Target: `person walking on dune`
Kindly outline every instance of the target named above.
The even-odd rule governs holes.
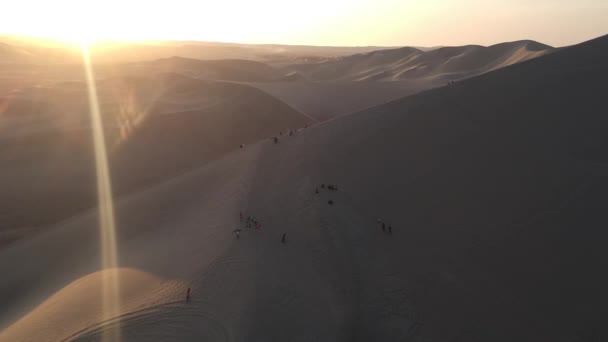
[[[382,231],[385,232],[386,231],[386,227],[384,221],[382,224]]]
[[[190,300],[191,288],[188,288],[187,290],[186,297],[186,301],[189,302]]]
[[[281,242],[284,244],[286,243],[286,233],[283,233],[282,236]]]

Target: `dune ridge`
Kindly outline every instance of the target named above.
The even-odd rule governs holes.
[[[298,72],[309,79],[321,81],[336,80],[347,81],[394,81],[415,78],[440,78],[445,81],[456,80],[480,74],[529,59],[538,57],[553,51],[552,47],[533,41],[518,41],[514,42],[503,43],[487,47],[473,45],[457,47],[442,47],[428,51],[423,51],[415,48],[407,47],[389,50],[383,50],[343,57],[337,60],[320,63],[291,65],[284,69],[290,72]]]

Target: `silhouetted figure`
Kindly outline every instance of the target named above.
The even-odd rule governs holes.
[[[317,188],[315,188],[315,194],[319,194],[319,189]]]
[[[391,234],[392,234],[392,226],[389,225],[388,229],[388,233]]]
[[[286,243],[286,233],[283,233],[282,236],[281,242],[284,244]]]
[[[243,216],[242,212],[239,212],[239,219],[241,223],[243,220]]]
[[[382,223],[382,230],[384,233],[386,229],[385,224],[386,223]]]
[[[321,188],[324,189],[325,189],[325,184],[321,184]]]
[[[189,302],[190,300],[191,288],[188,288],[187,291],[186,297],[186,301]]]
[[[244,144],[241,144],[240,146],[241,150],[244,146]]]
[[[234,230],[235,236],[237,240],[240,239],[240,231],[242,231],[238,228]]]
[[[277,137],[273,137],[273,140],[276,145],[278,142],[278,138]]]
[[[329,200],[328,203],[329,205],[333,205],[334,203],[334,201],[333,200]]]

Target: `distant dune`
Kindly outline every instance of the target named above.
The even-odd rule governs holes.
[[[173,57],[171,58],[158,60],[150,62],[148,66],[161,72],[171,72],[180,73],[197,78],[219,80],[242,81],[254,82],[257,81],[271,81],[279,79],[281,75],[279,71],[264,63],[246,60],[202,60],[179,57]]]
[[[272,45],[257,45],[193,42],[152,42],[133,44],[106,42],[93,47],[92,56],[97,76],[101,78],[123,77],[127,76],[142,77],[157,73],[175,73],[198,79],[243,82],[260,89],[319,121],[331,119],[406,96],[547,54],[556,49],[533,41],[518,41],[486,47],[476,46],[421,48],[343,47],[323,47]],[[12,58],[0,62],[0,91],[12,91],[16,84],[23,87],[69,80],[78,81],[81,76],[80,54],[75,48],[48,43],[40,46],[18,40],[8,42],[3,48],[11,53]],[[26,53],[27,58],[15,51]]]
[[[185,58],[208,60],[231,59],[242,59],[280,64],[294,63],[299,61],[325,59],[391,48],[389,47],[368,46],[358,47],[308,46],[302,45],[258,44],[247,44],[189,41],[153,41],[131,42],[101,41],[91,46],[91,50],[97,63],[124,63],[137,62],[179,56]],[[0,35],[0,64],[7,63],[63,64],[68,63],[77,63],[81,59],[79,47],[73,44],[68,44],[57,41],[6,35]],[[11,59],[3,58],[7,56],[15,56]]]
[[[26,61],[24,62],[30,61],[33,56],[29,52],[5,43],[0,42],[0,59],[3,63],[20,61]]]
[[[532,41],[519,41],[515,42],[499,44],[488,47],[477,46],[445,47],[424,51],[410,47],[359,54],[321,63],[299,64],[285,67],[286,72],[298,72],[311,80],[326,81],[330,80],[351,81],[392,81],[416,78],[439,78],[447,81],[460,79],[480,74],[552,52],[554,48]]]

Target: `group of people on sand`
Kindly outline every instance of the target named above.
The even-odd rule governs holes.
[[[289,129],[284,133],[287,135],[292,136],[300,130],[304,128],[297,128],[299,129]],[[273,142],[274,144],[278,144],[279,140],[279,138],[278,136],[274,136],[270,138]],[[245,147],[245,144],[241,144],[240,143],[239,148],[242,149]],[[279,135],[280,136],[282,136],[284,132],[280,130]],[[308,124],[305,124],[305,128],[308,128]]]
[[[392,226],[383,222],[379,217],[377,221],[380,225],[382,230],[382,232],[390,234],[392,234]]]
[[[283,136],[284,132],[282,131],[280,131],[278,136],[275,136],[271,137],[271,140],[276,144],[278,144],[279,141],[279,136],[280,136]],[[296,134],[300,129],[288,129],[285,133],[287,135],[292,136]],[[306,124],[304,128],[308,128],[308,124]]]
[[[244,220],[245,227],[252,229],[261,230],[262,225],[261,224],[254,216],[250,215],[245,218],[242,212],[239,212],[239,220],[242,224]],[[234,231],[236,239],[240,239],[240,233],[242,230],[238,226]],[[284,244],[286,243],[286,233],[282,234],[281,242]]]
[[[250,215],[245,218],[245,227],[250,228],[255,228],[256,230],[260,230],[262,226],[260,222],[254,217],[254,216]],[[236,239],[239,239],[241,230],[238,226],[234,231]],[[244,220],[244,216],[242,212],[239,212],[239,220],[242,224]]]
[[[339,190],[337,189],[339,188],[335,185],[329,184],[321,184],[320,187],[321,189],[325,189],[335,191]],[[315,192],[317,195],[320,191],[318,186],[316,189],[315,187]]]
[[[253,216],[248,216],[246,220],[246,227],[249,228],[254,228],[258,230],[261,229],[261,225],[257,219]]]

